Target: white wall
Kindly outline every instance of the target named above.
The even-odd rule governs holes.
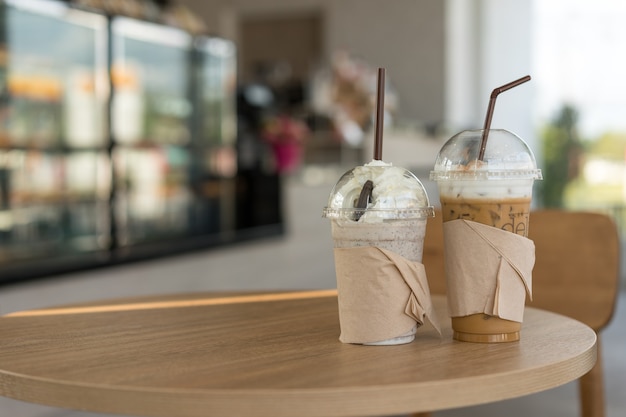
[[[366,60],[374,67],[384,66],[391,81],[398,91],[400,100],[399,113],[401,117],[416,122],[442,122],[444,117],[444,35],[444,2],[437,0],[334,0],[300,0],[296,1],[280,0],[181,0],[190,8],[198,13],[216,33],[237,41],[236,24],[237,16],[256,14],[279,13],[300,13],[314,10],[322,13],[325,21],[323,48],[324,57],[327,63],[335,50],[347,50]]]
[[[362,57],[376,67],[386,67],[386,72],[398,93],[400,116],[413,121],[432,123],[443,121],[444,113],[444,2],[437,0],[396,0],[390,1],[368,0],[342,0],[330,3],[328,18],[328,44],[331,49],[347,49]]]
[[[490,94],[493,89],[523,76],[532,74],[532,1],[504,0],[446,0],[446,55],[448,63],[446,70],[446,108],[445,113],[452,129],[479,128],[483,126]],[[503,128],[516,133],[528,142],[535,153],[540,152],[533,121],[533,100],[536,84],[531,81],[506,92],[498,97],[491,128]]]

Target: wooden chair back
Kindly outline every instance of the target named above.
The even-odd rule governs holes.
[[[440,211],[436,211],[435,216],[428,219],[427,224],[423,252],[423,263],[425,267],[431,293],[434,294],[446,294],[446,284],[444,260],[444,244],[442,216]]]
[[[572,212],[557,210],[539,210],[531,213],[529,225],[529,238],[535,242],[536,261],[533,271],[533,300],[526,303],[531,306],[553,311],[576,319],[588,325],[598,332],[608,324],[614,314],[619,284],[620,260],[620,243],[616,225],[611,218],[604,214],[585,212]]]

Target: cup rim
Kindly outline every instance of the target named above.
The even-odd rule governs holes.
[[[541,169],[517,169],[508,170],[504,169],[500,170],[479,170],[481,169],[471,170],[447,169],[445,170],[434,170],[430,172],[430,180],[436,181],[447,180],[466,180],[470,181],[481,180],[543,180]]]
[[[339,208],[325,207],[323,210],[322,217],[333,219],[353,219],[357,215],[360,217],[367,212],[376,213],[381,220],[398,220],[417,219],[433,217],[435,216],[434,206],[423,207],[394,209],[379,209],[357,208]]]

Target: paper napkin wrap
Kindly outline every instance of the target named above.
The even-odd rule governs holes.
[[[452,317],[458,317],[482,313],[522,323],[526,292],[532,300],[532,271],[535,260],[535,247],[533,241],[522,236],[480,223],[464,220],[444,222],[445,258],[449,310]]]
[[[411,261],[389,250],[371,246],[367,247],[335,248],[334,252],[337,281],[340,325],[341,329],[340,341],[344,343],[371,343],[394,338],[408,333],[415,327],[421,326],[426,318],[440,333],[432,304],[425,270],[423,264]]]

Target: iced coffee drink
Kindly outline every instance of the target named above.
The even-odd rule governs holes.
[[[333,189],[323,215],[331,220],[331,231],[335,249],[336,270],[340,303],[356,291],[363,291],[366,297],[374,296],[366,293],[373,288],[384,298],[386,290],[392,292],[397,288],[406,287],[405,282],[374,282],[380,278],[385,279],[385,273],[380,271],[380,259],[370,258],[367,252],[361,252],[353,263],[342,258],[350,255],[349,248],[381,248],[385,256],[393,262],[421,263],[427,218],[434,213],[422,184],[410,171],[374,159],[371,163],[356,167],[343,175]],[[362,344],[394,344],[407,343],[413,340],[417,327],[414,321],[407,318],[405,328],[394,337],[378,340],[362,340]],[[343,331],[348,321],[355,319],[352,315],[361,315],[359,325],[366,327],[379,319],[374,312],[364,309],[358,313],[345,310],[340,319]],[[397,309],[402,313],[405,305],[389,306],[388,311]]]
[[[512,188],[505,191],[509,196],[504,198],[486,198],[479,195],[472,196],[471,191],[463,187],[457,191],[454,186],[447,190],[443,186],[440,192],[443,222],[458,219],[464,219],[477,222],[526,237],[528,233],[531,196],[532,188],[528,190],[520,190],[517,196]]]
[[[482,224],[526,238],[528,234],[533,181],[542,177],[531,151],[519,137],[505,130],[490,130],[487,150],[482,160],[477,159],[483,130],[463,131],[452,138],[442,147],[430,178],[437,181],[445,232],[445,223],[461,220]],[[446,268],[449,297],[469,297],[484,298],[483,304],[497,304],[497,300],[491,300],[487,294],[480,294],[472,288],[472,281],[485,283],[493,291],[500,291],[498,271],[482,271],[479,266],[481,261],[469,258],[476,257],[474,242],[468,241],[466,246],[453,244],[452,240],[458,239],[457,235],[452,236],[450,232],[445,235],[447,261],[457,268]],[[456,340],[491,342],[520,340],[521,320],[510,320],[482,311],[474,311],[474,315],[452,316],[452,325]],[[449,299],[450,304],[467,306],[475,301]],[[524,292],[516,302],[523,303]],[[462,279],[455,275],[464,274]]]

